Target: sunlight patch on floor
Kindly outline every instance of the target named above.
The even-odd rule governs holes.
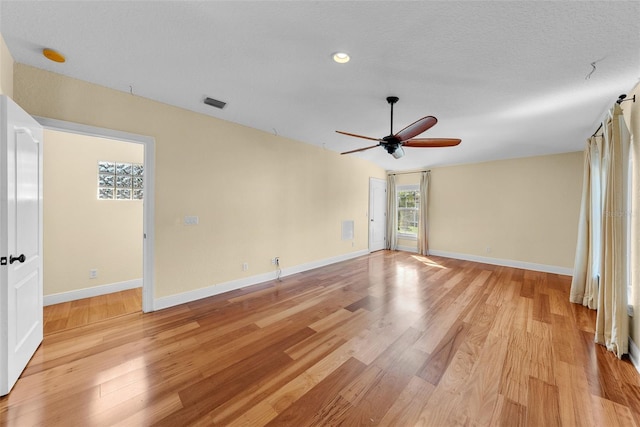
[[[427,266],[432,267],[440,268],[443,269],[447,269],[447,267],[443,266],[432,260],[427,257],[423,256],[416,255],[412,255],[412,259],[413,258],[421,262]]]

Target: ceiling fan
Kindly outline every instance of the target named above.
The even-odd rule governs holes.
[[[400,99],[394,96],[390,96],[386,98],[391,107],[391,126],[390,135],[380,138],[374,138],[341,131],[335,132],[346,135],[375,141],[379,142],[375,145],[340,153],[347,154],[363,151],[380,146],[381,146],[397,160],[405,155],[403,147],[429,148],[432,147],[448,147],[458,145],[461,141],[460,139],[446,138],[414,138],[432,127],[438,122],[436,118],[432,116],[427,116],[422,118],[411,124],[395,134],[393,132],[393,106]]]

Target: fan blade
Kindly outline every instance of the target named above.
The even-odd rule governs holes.
[[[337,133],[345,135],[359,138],[366,139],[374,141],[378,141],[382,142],[383,140],[378,138],[374,138],[360,135],[346,132],[340,131],[336,131]]]
[[[460,139],[446,138],[420,138],[416,139],[411,139],[403,142],[402,145],[406,147],[449,147],[458,145],[461,141]]]
[[[342,154],[348,154],[356,152],[364,151],[373,148],[377,147],[381,144],[376,144],[378,145],[375,145],[358,149],[353,150],[345,152],[340,153]]]
[[[437,119],[432,116],[427,116],[420,119],[406,127],[394,135],[400,142],[405,141],[411,139],[427,130],[432,127],[437,123]]]

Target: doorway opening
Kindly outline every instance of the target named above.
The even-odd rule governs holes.
[[[89,211],[95,215],[85,215],[79,200],[73,204],[74,196],[80,198],[81,194],[63,194],[64,184],[47,195],[47,164],[45,158],[45,195],[50,203],[56,203],[55,194],[62,194],[59,198],[68,200],[67,207],[50,209],[62,216],[56,230],[48,229],[47,225],[55,227],[56,217],[49,218],[45,212],[44,235],[52,234],[52,240],[68,237],[63,254],[57,253],[52,256],[64,263],[67,256],[71,263],[66,270],[50,264],[50,277],[45,274],[45,305],[56,304],[63,310],[67,301],[83,299],[84,304],[77,304],[76,309],[85,310],[92,301],[103,310],[109,310],[109,301],[117,303],[117,299],[127,298],[128,311],[137,294],[141,299],[141,308],[143,312],[153,311],[153,265],[154,261],[153,250],[154,234],[153,230],[154,182],[154,139],[150,137],[40,117],[35,118],[44,128],[44,145],[46,151],[48,138],[51,144],[61,135],[73,144],[84,144],[84,149],[76,156],[74,168],[74,157],[58,160],[62,163],[70,165],[64,170],[59,170],[61,181],[76,178],[89,181],[84,187],[84,198],[89,197]],[[47,289],[50,278],[59,282],[72,270],[80,289]],[[76,225],[93,228],[93,232],[87,233],[76,229],[75,236],[64,236],[65,230],[60,225]],[[77,250],[89,252],[93,255],[87,257],[85,253],[77,253],[74,260],[72,238],[79,242]],[[106,260],[108,268],[98,269],[96,259]],[[84,174],[80,175],[80,154],[83,159]],[[122,176],[110,170],[117,165]],[[109,170],[101,174],[100,163]],[[105,190],[113,179],[114,183],[112,190]],[[69,156],[69,153],[57,153],[61,156]],[[45,260],[48,246],[45,242]],[[131,167],[139,169],[131,173]],[[94,313],[94,317],[100,317],[100,313]],[[48,187],[57,187],[54,182]]]

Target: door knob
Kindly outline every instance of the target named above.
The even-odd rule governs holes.
[[[25,255],[23,254],[17,257],[11,256],[10,255],[9,262],[11,264],[12,264],[17,261],[21,263],[24,263],[26,259]]]

